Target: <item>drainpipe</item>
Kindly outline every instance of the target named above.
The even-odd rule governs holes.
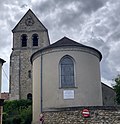
[[[17,98],[18,100],[21,99],[21,51],[20,49],[19,56],[19,75],[18,84],[19,88],[18,86],[19,90],[17,95],[19,96]]]
[[[43,104],[42,106],[43,102],[42,93],[42,77],[43,65],[43,56],[41,52],[41,67],[40,80],[40,92],[41,90],[40,102],[41,103],[40,110],[41,114],[43,110],[42,109]]]

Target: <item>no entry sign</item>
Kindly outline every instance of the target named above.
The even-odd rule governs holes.
[[[89,117],[90,115],[90,113],[88,109],[83,109],[82,113],[83,117]]]

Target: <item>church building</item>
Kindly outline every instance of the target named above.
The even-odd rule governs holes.
[[[49,110],[53,110],[57,108],[71,107],[82,106],[102,106],[104,102],[105,105],[114,104],[114,97],[115,95],[111,89],[105,85],[101,84],[100,63],[102,57],[101,53],[96,49],[92,47],[81,44],[67,37],[64,37],[55,42],[56,43],[50,44],[49,38],[48,31],[45,26],[41,23],[34,13],[29,9],[27,12],[15,27],[12,31],[13,33],[13,45],[12,52],[10,58],[10,88],[9,86],[10,95],[9,93],[10,100],[28,99],[32,99],[33,103],[33,122],[36,122],[43,111]],[[108,95],[104,96],[108,91],[113,94],[110,97],[108,93]],[[110,103],[109,100],[110,98],[112,98]],[[101,92],[104,91],[104,94]],[[103,98],[105,99],[103,102]]]
[[[33,122],[37,120],[38,119],[41,112],[44,111],[49,110],[53,110],[57,108],[71,107],[80,106],[101,106],[103,105],[102,98],[102,93],[100,71],[100,62],[102,58],[102,57],[101,53],[97,50],[91,47],[83,45],[70,39],[66,37],[63,37],[63,38],[52,44],[35,52],[31,57],[31,61],[33,68]]]

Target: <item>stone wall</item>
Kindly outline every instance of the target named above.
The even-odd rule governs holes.
[[[28,11],[18,23],[12,31],[13,33],[13,46],[11,55],[10,60],[10,85],[9,89],[10,93],[10,100],[21,99],[27,99],[27,95],[30,94],[32,94],[32,74],[30,58],[33,53],[42,48],[48,46],[50,41],[49,40],[48,32],[47,30],[34,14],[31,10],[28,10]],[[27,45],[26,47],[22,47],[22,36],[24,33],[27,37]],[[33,35],[36,34],[38,35],[38,46],[34,46],[33,43]],[[31,26],[27,24],[26,23],[27,19],[28,21],[28,17],[32,21],[34,22]]]
[[[111,106],[107,107],[109,106],[104,107],[106,106],[99,107],[95,106],[97,107],[81,107],[67,108],[55,109],[51,111],[52,110],[46,111],[42,114],[44,114],[44,124],[120,124],[120,106],[114,107],[116,106]],[[85,119],[82,115],[82,110],[85,108],[89,109],[90,113],[90,117],[86,118]],[[35,123],[37,124],[37,122]]]

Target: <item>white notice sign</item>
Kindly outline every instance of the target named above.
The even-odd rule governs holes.
[[[63,98],[66,99],[74,99],[74,90],[64,90],[63,93]]]

